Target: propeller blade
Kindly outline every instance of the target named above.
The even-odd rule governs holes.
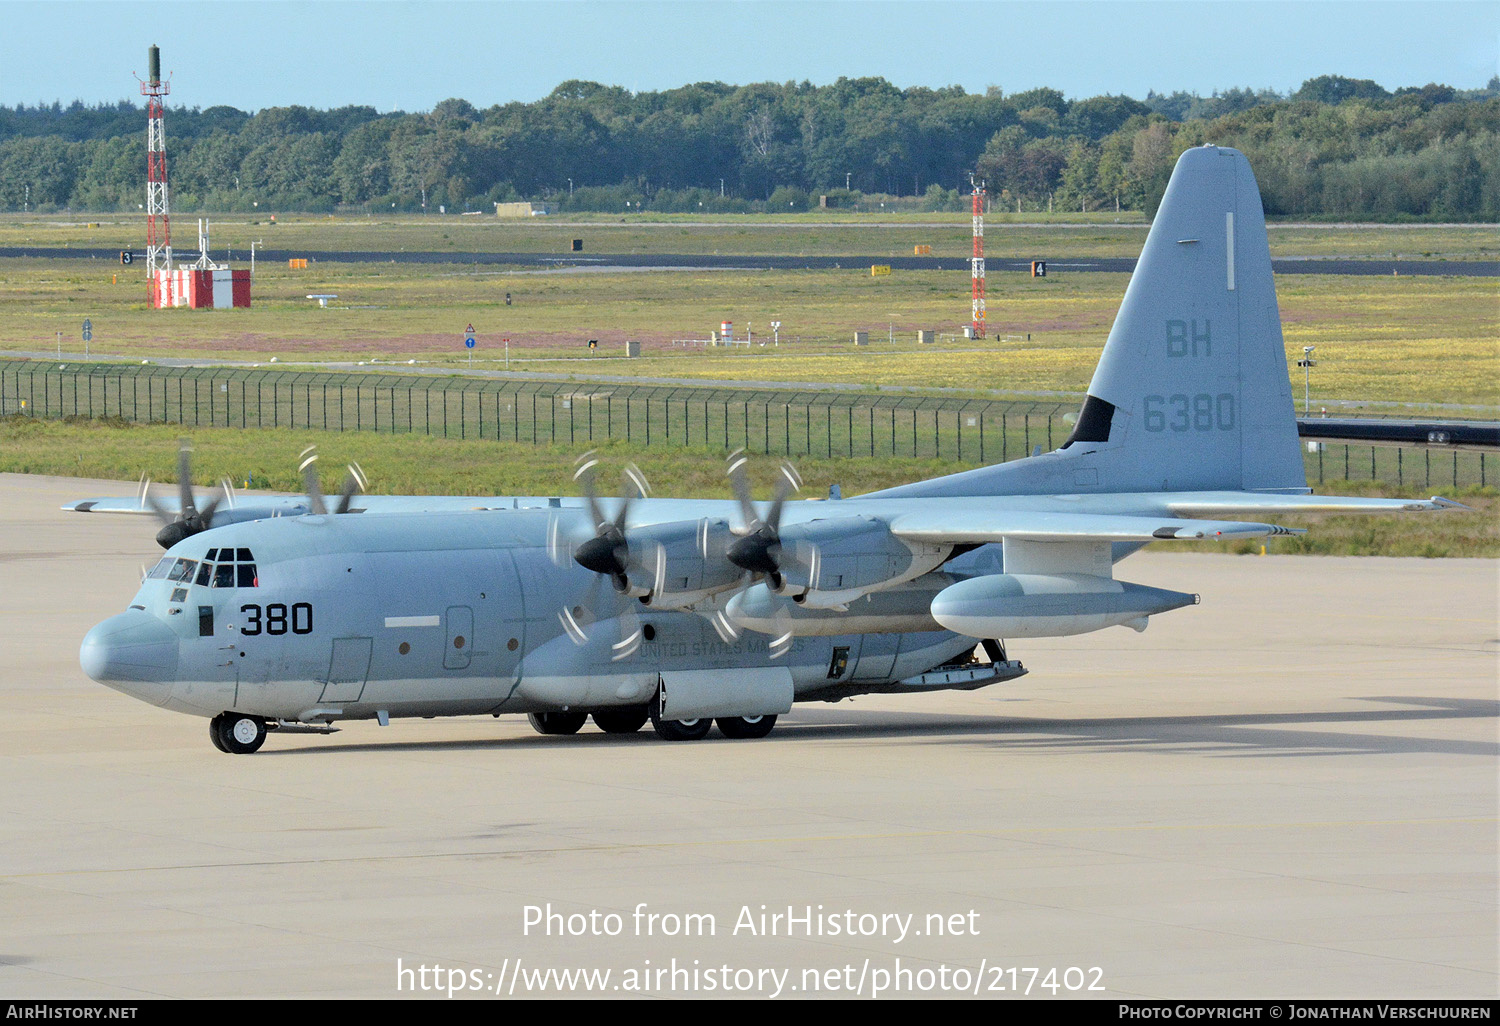
[[[205,504],[203,508],[197,512],[197,517],[201,524],[201,529],[205,530],[212,526],[212,519],[215,511],[224,500],[227,494],[222,489]]]
[[[599,619],[593,614],[593,610],[599,599],[600,578],[596,576],[591,581],[583,596],[576,605],[562,607],[558,614],[558,618],[569,637],[577,646],[582,646],[588,642],[587,628]]]
[[[587,643],[587,636],[583,628],[575,618],[572,610],[565,607],[558,614],[559,619],[565,631],[573,642],[580,647]]]
[[[554,514],[549,516],[547,536],[547,549],[549,557],[555,566],[561,569],[565,567],[572,556],[562,536],[560,528],[560,519],[558,515]]]
[[[350,463],[348,467],[348,472],[342,487],[339,501],[334,510],[335,514],[345,514],[349,512],[354,495],[365,490],[368,481],[357,463]]]
[[[573,478],[582,488],[592,522],[596,530],[609,523],[609,519],[605,516],[596,491],[594,469],[598,464],[598,460],[594,458],[594,451],[590,450],[576,461],[577,467]]]
[[[613,523],[615,529],[623,535],[630,506],[635,499],[648,497],[650,491],[649,486],[644,476],[634,464],[627,464],[622,474],[621,504]]]
[[[168,526],[176,522],[176,517],[160,503],[150,491],[150,479],[145,477],[142,492],[142,504],[151,510],[151,511],[164,526]]]
[[[794,544],[793,551],[795,560],[807,569],[808,590],[815,591],[820,590],[821,558],[821,552],[818,546],[808,541],[801,541]]]
[[[800,476],[789,462],[783,461],[779,466],[779,473],[770,511],[766,520],[772,531],[778,531],[783,507],[790,494],[800,491],[802,484]]]
[[[315,445],[310,445],[300,453],[299,472],[303,475],[304,485],[309,501],[310,511],[314,514],[326,514],[327,510],[322,494],[316,467],[318,456]]]
[[[773,637],[769,646],[771,659],[777,659],[787,655],[790,651],[795,638],[791,614],[785,600],[780,603],[774,618],[774,624],[777,632]]]
[[[729,478],[737,501],[739,505],[742,519],[742,532],[749,533],[760,521],[752,500],[750,487],[746,475],[745,468],[748,461],[742,448],[732,453],[728,459],[729,466],[726,472]]]
[[[724,611],[720,609],[715,611],[709,618],[711,624],[723,642],[728,644],[738,640],[740,633],[739,629],[728,619]]]
[[[191,480],[191,443],[186,439],[182,439],[178,454],[178,477],[180,508],[180,514],[184,520],[189,518],[196,512]]]
[[[661,595],[665,590],[665,581],[667,565],[667,553],[664,545],[656,544],[654,554],[654,562],[652,582],[652,595]]]
[[[611,646],[612,651],[611,660],[618,661],[634,655],[639,648],[643,638],[643,629],[635,609],[635,602],[630,602],[620,616],[620,626],[621,640]]]

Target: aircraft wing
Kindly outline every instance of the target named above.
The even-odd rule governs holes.
[[[305,500],[299,497],[263,496],[246,496],[236,495],[233,505],[220,510],[220,516],[228,516],[225,522],[302,514],[310,511]],[[157,515],[137,497],[105,497],[72,501],[59,508],[65,511],[85,513],[104,513],[151,516]],[[174,515],[180,512],[180,505],[176,496],[162,496],[156,501],[167,512]]]
[[[1382,498],[1240,492],[1187,492],[1163,496],[1163,504],[1170,513],[1180,516],[1213,516],[1236,515],[1256,516],[1310,513],[1388,513],[1434,511],[1446,509],[1470,510],[1462,503],[1436,496],[1426,499]]]
[[[492,498],[464,496],[409,496],[361,495],[354,503],[357,512],[422,512],[511,508],[511,499],[502,507]],[[305,514],[312,510],[306,496],[248,495],[235,493],[232,505],[222,507],[217,515],[229,522]],[[153,511],[137,497],[115,496],[72,501],[61,506],[61,510],[73,512],[153,515]],[[163,495],[157,499],[158,505],[171,515],[181,511],[178,497]],[[546,505],[549,498],[531,499],[524,500],[530,505]]]
[[[975,544],[999,542],[1006,538],[1034,541],[1072,542],[1093,541],[1124,542],[1148,542],[1156,540],[1217,540],[1303,533],[1299,530],[1260,523],[1180,519],[1175,517],[1012,511],[976,511],[950,508],[941,508],[902,513],[889,521],[890,533],[906,541],[946,544]]]

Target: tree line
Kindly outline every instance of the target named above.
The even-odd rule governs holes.
[[[562,210],[797,211],[828,197],[830,204],[961,210],[973,176],[985,182],[994,203],[1020,211],[1155,210],[1178,154],[1207,141],[1244,150],[1257,174],[1268,214],[1311,218],[1500,220],[1500,76],[1469,92],[1438,84],[1388,91],[1372,81],[1322,75],[1290,94],[1236,89],[1206,97],[1182,92],[1069,100],[1056,89],[971,94],[959,87],[899,89],[881,78],[840,79],[830,85],[702,83],[640,94],[592,82],[567,81],[542,100],[480,108],[455,97],[424,113],[380,112],[362,105],[322,111],[306,107],[166,109],[168,166],[173,208],[179,211],[487,210],[493,201],[542,200]],[[0,210],[134,210],[144,202],[145,114],[140,106],[122,103],[0,107]]]

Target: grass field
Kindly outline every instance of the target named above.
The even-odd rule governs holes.
[[[570,253],[572,239],[581,238],[587,253],[911,256],[915,245],[930,245],[932,256],[964,260],[971,254],[971,221],[969,213],[855,214],[834,211],[796,215],[580,215],[504,221],[490,216],[371,217],[286,214],[272,223],[267,215],[254,219],[241,215],[211,216],[211,247],[217,259],[229,248],[237,259],[247,260],[251,242],[274,250]],[[1456,260],[1493,259],[1500,255],[1500,236],[1491,225],[1271,225],[1269,235],[1275,257],[1428,258]],[[1065,259],[1138,256],[1149,226],[1138,213],[1019,215],[993,212],[987,216],[986,252],[992,259]],[[0,246],[75,246],[142,249],[146,235],[144,216],[119,214],[38,216],[0,215]],[[176,217],[174,241],[178,251],[196,250],[196,217]]]
[[[968,306],[966,272],[912,271],[876,278],[861,270],[560,273],[482,271],[466,265],[325,264],[306,271],[260,265],[252,310],[160,312],[146,307],[144,281],[101,260],[0,260],[1,351],[53,351],[61,331],[64,353],[78,353],[82,318],[93,320],[92,352],[132,360],[180,356],[244,360],[377,361],[457,368],[469,359],[461,344],[461,329],[472,322],[480,335],[474,366],[495,370],[505,365],[501,337],[510,337],[510,369],[555,375],[602,374],[723,381],[789,381],[924,389],[1083,392],[1129,279],[1121,274],[1061,273],[1043,280],[1004,272],[989,277],[989,325],[998,339],[915,345],[916,328],[956,332]],[[1277,281],[1290,366],[1305,345],[1317,345],[1313,401],[1490,405],[1500,404],[1500,312],[1492,280],[1473,277],[1359,277],[1292,275]],[[772,318],[782,321],[782,345],[721,348],[674,345],[674,339],[703,339],[726,318],[766,342]],[[313,291],[340,297],[325,311],[305,298]],[[622,358],[626,339],[642,341],[642,358]],[[855,329],[869,331],[872,345],[857,349],[849,342]]]
[[[325,492],[337,489],[345,462],[358,462],[369,476],[371,492],[413,494],[577,494],[570,476],[577,451],[566,447],[362,433],[335,434],[300,430],[241,430],[197,428],[193,431],[195,480],[205,487],[227,475],[238,484],[296,493],[303,487],[296,472],[297,454],[309,443],[319,444]],[[1476,512],[1396,516],[1314,516],[1280,519],[1284,524],[1310,527],[1307,535],[1208,546],[1180,545],[1181,550],[1258,553],[1263,543],[1269,552],[1343,555],[1500,556],[1500,498],[1493,486],[1447,493],[1474,507]],[[144,474],[157,481],[172,482],[181,427],[169,425],[138,426],[89,421],[67,423],[12,417],[0,419],[0,471],[129,480]],[[704,450],[656,450],[613,443],[600,448],[605,483],[627,462],[638,463],[659,496],[731,498],[721,454]],[[828,460],[807,458],[796,461],[805,483],[803,497],[825,496],[833,483],[851,495],[969,468],[949,461],[882,457]],[[1330,481],[1318,490],[1325,494],[1426,496],[1432,492],[1416,487],[1401,489],[1371,482]],[[763,457],[751,462],[758,495],[769,495],[774,461]],[[143,521],[143,538],[156,529]]]

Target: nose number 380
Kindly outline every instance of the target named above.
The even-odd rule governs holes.
[[[289,632],[301,635],[310,634],[313,629],[313,609],[311,603],[293,603],[290,607],[282,603],[273,603],[262,606],[258,604],[244,604],[239,609],[249,618],[240,633],[245,636],[255,636],[264,633],[268,635],[283,635]]]

